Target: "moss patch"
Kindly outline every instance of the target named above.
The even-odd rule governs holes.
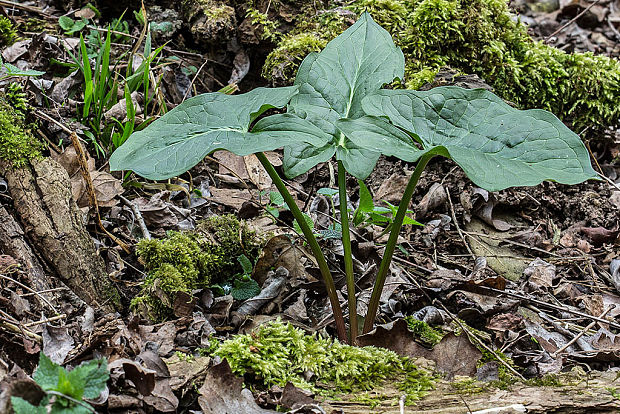
[[[3,46],[8,46],[13,44],[17,38],[17,33],[15,29],[11,20],[6,17],[0,17],[0,46],[5,47]]]
[[[405,317],[408,328],[414,335],[417,338],[425,344],[431,347],[431,348],[438,344],[444,336],[446,334],[439,329],[434,328],[425,322],[416,319],[412,316]]]
[[[4,98],[0,98],[0,159],[10,162],[12,166],[16,168],[25,166],[30,160],[41,156],[41,152],[46,146],[34,137],[25,123],[24,114],[15,110]]]
[[[402,48],[406,58],[406,71],[402,86],[415,89],[432,80],[441,67],[449,67],[464,73],[477,74],[490,84],[501,97],[523,108],[542,108],[554,113],[578,130],[587,126],[614,125],[620,116],[620,63],[614,59],[589,53],[570,54],[531,39],[525,26],[512,14],[504,0],[356,0],[348,8],[358,15],[367,9],[377,22],[393,35],[395,43]],[[343,21],[342,11],[306,16],[307,21],[285,37],[268,58],[262,73],[274,83],[282,85],[291,82],[298,64],[309,51],[317,49],[318,41],[327,42],[340,33],[339,24],[326,24],[319,21],[330,15],[341,16],[337,20]],[[297,46],[299,39],[305,39],[304,47]]]
[[[236,258],[244,254],[253,262],[258,256],[263,240],[231,214],[223,216],[213,216],[199,223],[195,231],[181,232],[170,232],[164,240],[143,240],[138,243],[137,254],[144,260],[148,275],[144,283],[142,294],[132,300],[132,307],[141,311],[146,316],[156,320],[162,320],[172,315],[172,305],[177,292],[191,293],[194,289],[208,287],[213,284],[225,282],[229,278],[244,271]]]
[[[398,383],[398,387],[410,397],[409,403],[419,399],[432,387],[433,380],[431,376],[416,367],[411,361],[383,348],[369,347],[356,347],[344,345],[333,339],[326,339],[316,335],[307,335],[299,329],[278,320],[263,325],[249,335],[239,335],[221,344],[214,354],[227,359],[233,371],[239,375],[245,375],[246,381],[268,388],[273,385],[285,386],[288,381],[301,388],[310,390],[322,395],[333,396],[340,394],[370,390],[389,380]]]

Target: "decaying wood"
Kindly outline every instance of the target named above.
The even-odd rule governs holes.
[[[47,158],[39,160],[33,160],[28,167],[12,169],[0,164],[0,172],[5,176],[13,203],[13,208],[22,225],[28,241],[51,269],[68,287],[90,306],[111,312],[119,306],[118,292],[109,279],[102,259],[98,256],[92,240],[85,228],[81,213],[72,197],[69,178],[65,170],[53,160]],[[7,228],[1,228],[0,233],[6,232]]]
[[[618,387],[615,372],[594,372],[568,385],[558,386],[532,386],[521,384],[514,385],[508,390],[495,389],[490,391],[471,394],[457,394],[451,384],[443,381],[423,399],[413,406],[404,407],[404,414],[457,414],[473,413],[484,410],[497,409],[489,412],[507,414],[524,412],[530,413],[572,413],[576,414],[589,413],[620,413],[620,401],[612,396],[608,389]],[[361,403],[352,401],[331,401],[327,404],[320,404],[327,412],[343,412],[349,414],[375,413],[396,414],[401,413],[398,402],[400,398],[399,392],[393,389],[386,392],[394,396],[373,409]],[[515,409],[522,404],[526,411]]]
[[[48,290],[50,287],[44,270],[42,265],[28,244],[25,239],[25,235],[21,227],[9,213],[4,206],[0,206],[0,223],[2,223],[0,230],[0,250],[11,256],[23,266],[25,272],[28,276],[31,287],[38,291]]]

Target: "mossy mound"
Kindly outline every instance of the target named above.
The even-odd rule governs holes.
[[[6,17],[2,16],[0,19],[0,47],[9,46],[13,44],[17,38],[17,33],[11,20]]]
[[[15,110],[13,106],[6,101],[4,97],[0,97],[0,160],[8,161],[14,168],[23,167],[30,160],[41,156],[41,152],[46,146],[34,137],[25,121],[24,113]]]
[[[212,0],[183,0],[182,5],[183,15],[196,42],[200,43],[205,42],[209,43],[228,40],[236,30],[237,26],[235,9],[223,2]]]
[[[144,283],[142,293],[132,301],[132,306],[148,317],[155,320],[164,320],[172,315],[172,305],[178,292],[190,293],[194,290],[225,282],[235,275],[243,272],[237,257],[244,255],[253,263],[258,256],[264,240],[231,214],[223,216],[212,216],[198,223],[196,230],[183,232],[170,232],[166,238],[159,240],[141,240],[137,246],[137,253],[144,260],[148,275]]]
[[[365,347],[356,347],[342,344],[335,340],[323,338],[317,335],[308,335],[299,329],[278,320],[263,325],[250,334],[237,336],[222,343],[214,354],[227,359],[234,373],[245,376],[246,380],[267,388],[273,385],[285,386],[287,382],[322,395],[335,396],[339,394],[370,390],[379,386],[388,379],[407,395],[410,403],[421,398],[433,385],[433,377],[418,368],[408,359],[386,349],[369,346]]]
[[[522,108],[540,108],[549,110],[568,122],[578,131],[587,126],[615,125],[620,117],[620,62],[612,58],[585,53],[570,54],[531,39],[525,26],[512,14],[504,0],[356,0],[348,8],[359,15],[367,9],[375,21],[391,33],[396,44],[403,49],[406,59],[406,71],[402,86],[415,89],[433,80],[440,68],[447,67],[469,74],[477,74],[493,87],[498,95]],[[316,50],[340,33],[346,12],[336,9],[310,18],[285,37],[268,57],[262,73],[275,84],[291,83],[298,65],[308,52]]]

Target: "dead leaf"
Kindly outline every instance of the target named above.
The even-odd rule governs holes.
[[[230,207],[236,210],[240,209],[243,204],[248,201],[252,199],[251,195],[247,190],[224,188],[220,188],[210,187],[211,196],[206,198],[209,201],[214,202],[225,206]]]
[[[416,209],[418,219],[419,218],[423,218],[427,216],[431,211],[439,207],[447,202],[447,196],[445,188],[439,183],[433,183],[428,191],[420,201]]]
[[[63,364],[66,357],[73,348],[74,341],[72,337],[69,335],[67,327],[56,327],[48,324],[44,324],[42,333],[43,343],[43,352],[54,362],[61,365]]]
[[[170,358],[164,360],[170,372],[170,386],[173,391],[183,390],[195,383],[199,383],[206,374],[211,359],[206,356],[195,356],[192,360],[180,359],[178,354],[174,353]]]
[[[532,292],[544,288],[550,288],[553,284],[553,280],[556,275],[556,269],[555,265],[546,262],[540,258],[537,258],[531,262],[523,272],[523,273],[528,279],[528,286]]]
[[[280,404],[284,407],[288,409],[294,409],[300,406],[312,404],[315,404],[315,401],[313,397],[313,393],[309,391],[301,389],[288,382],[282,391],[282,395],[280,400]]]
[[[79,18],[90,19],[96,17],[96,13],[91,8],[87,6],[75,12],[74,15],[76,18],[81,19]]]
[[[228,84],[238,83],[248,74],[250,67],[250,59],[245,49],[241,48],[236,54],[233,61],[233,69]]]
[[[243,157],[246,169],[250,179],[259,190],[260,191],[268,190],[272,186],[272,181],[268,174],[261,164],[255,154],[251,154]]]
[[[243,388],[243,379],[234,375],[231,370],[228,361],[224,360],[219,364],[215,365],[208,370],[203,384],[199,391],[198,403],[205,414],[267,414],[276,413],[275,411],[267,410],[260,408],[256,403],[250,390]]]
[[[155,386],[155,377],[156,371],[144,367],[136,362],[126,358],[120,358],[109,363],[108,368],[111,374],[111,378],[117,382],[121,377],[131,381],[141,395],[145,396],[151,394]]]
[[[153,389],[149,395],[144,396],[143,401],[150,406],[161,412],[176,412],[179,402],[177,398],[172,391],[170,384],[170,373],[166,364],[155,351],[147,349],[138,355],[137,360],[142,362],[148,369],[155,371],[155,384]]]
[[[293,245],[289,238],[284,235],[280,235],[274,237],[269,240],[263,249],[261,256],[255,265],[252,277],[261,285],[264,283],[270,270],[281,266],[286,268],[289,272],[292,287],[298,286],[302,282],[315,282],[318,280],[306,272],[303,262],[304,254],[297,246]]]
[[[358,337],[359,346],[373,345],[389,349],[401,355],[413,358],[421,357],[435,361],[437,370],[445,374],[447,379],[451,379],[456,375],[474,375],[476,371],[476,365],[482,354],[469,340],[466,334],[456,336],[452,333],[447,334],[431,351],[415,341],[413,335],[408,329],[403,318],[389,324],[377,326],[374,330],[367,334]]]
[[[582,233],[586,235],[595,246],[599,246],[606,243],[612,243],[617,237],[620,231],[616,230],[608,230],[603,227],[581,227],[580,230]]]
[[[98,171],[95,167],[95,160],[85,151],[87,159],[87,164],[99,207],[111,207],[119,203],[116,197],[124,192],[121,181],[104,171]],[[80,167],[77,154],[74,147],[70,146],[61,154],[52,153],[52,158],[61,164],[70,176],[73,197],[80,208],[90,206],[90,200],[84,180],[80,171]]]
[[[144,219],[147,227],[164,228],[169,228],[178,226],[182,221],[186,220],[190,217],[191,211],[187,209],[181,208],[168,201],[170,195],[170,191],[163,191],[154,195],[149,199],[142,197],[135,198],[133,201],[138,208]]]
[[[411,175],[410,171],[406,173],[398,172],[391,175],[388,179],[383,182],[375,194],[374,200],[384,200],[396,205],[400,202],[403,193],[409,181]]]

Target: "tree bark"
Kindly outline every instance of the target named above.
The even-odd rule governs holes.
[[[32,249],[42,258],[56,276],[70,289],[89,305],[107,312],[120,309],[119,293],[108,277],[103,260],[98,254],[91,238],[84,226],[81,212],[73,199],[68,174],[58,163],[48,158],[31,161],[30,165],[23,168],[13,169],[5,162],[0,163],[0,174],[5,176],[13,203],[13,212],[22,224],[23,231],[14,220],[9,219],[7,209],[0,207],[0,218],[4,224],[0,229],[0,242],[3,249],[21,262],[31,273],[31,277],[36,289],[46,288],[50,284],[45,281],[42,265],[33,259]],[[18,239],[26,240],[30,246],[25,245]],[[26,239],[20,234],[25,234]]]

